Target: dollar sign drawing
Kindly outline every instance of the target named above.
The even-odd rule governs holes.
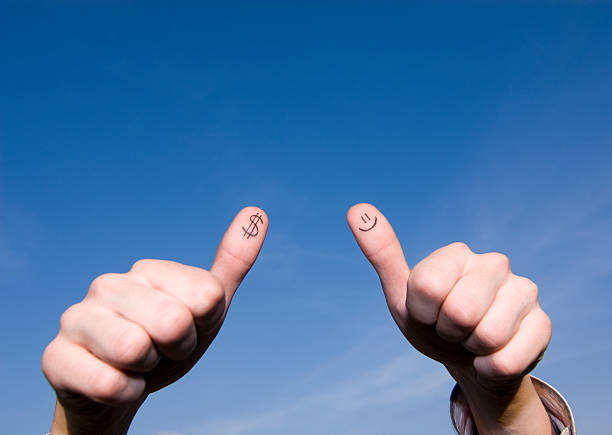
[[[250,223],[248,227],[247,228],[243,227],[242,228],[244,232],[243,238],[245,237],[248,239],[257,235],[258,233],[258,223],[264,224],[260,214],[258,213],[253,215],[250,218]]]

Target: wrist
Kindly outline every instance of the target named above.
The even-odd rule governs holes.
[[[144,397],[140,400],[131,404],[114,407],[93,403],[89,406],[85,407],[80,407],[78,411],[74,411],[69,408],[64,406],[58,398],[56,405],[50,435],[87,435],[91,434],[102,435],[109,435],[114,434],[119,435],[126,434],[132,421],[140,406],[144,401],[146,397]]]
[[[448,369],[457,382],[462,394],[467,402],[473,420],[481,435],[490,434],[534,434],[551,435],[551,424],[546,410],[532,382],[531,377],[527,375],[515,381],[492,386],[489,382],[483,383],[472,373]]]
[[[458,367],[446,366],[447,371],[455,380],[467,397],[472,397],[492,402],[501,405],[503,405],[512,400],[523,383],[528,376],[524,376],[514,379],[508,379],[496,381],[480,378],[473,367]]]

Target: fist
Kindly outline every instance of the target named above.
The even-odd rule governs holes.
[[[267,217],[262,210],[248,206],[238,214],[228,229],[219,246],[210,271],[169,261],[159,260],[141,260],[136,262],[129,272],[122,274],[114,273],[102,275],[93,281],[85,298],[65,311],[61,317],[59,334],[44,350],[42,362],[43,371],[63,406],[76,413],[85,412],[93,406],[126,404],[142,400],[146,395],[179,379],[196,363],[214,339],[222,324],[236,289],[256,259],[267,231]],[[257,231],[253,230],[253,219],[257,225]]]
[[[411,271],[406,263],[401,246],[386,218],[370,204],[358,204],[348,211],[347,220],[360,247],[379,275],[390,312],[406,338],[423,354],[444,364],[455,378],[469,378],[488,388],[518,385],[523,376],[536,366],[549,342],[551,335],[551,321],[538,304],[537,287],[530,279],[512,274],[508,257],[498,253],[475,254],[464,243],[455,243],[437,250],[421,261]]]

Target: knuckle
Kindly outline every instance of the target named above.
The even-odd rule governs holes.
[[[80,309],[80,304],[74,304],[64,311],[60,317],[60,331],[66,331],[73,330],[78,322],[80,317],[79,313]]]
[[[439,274],[431,269],[417,266],[409,276],[409,288],[414,294],[420,298],[441,302],[446,294],[446,289],[443,281]]]
[[[119,279],[120,274],[114,273],[106,273],[95,278],[91,283],[89,292],[93,297],[103,295],[108,292],[113,290],[117,286]]]
[[[128,384],[127,376],[118,371],[112,370],[106,369],[100,369],[95,372],[90,382],[91,388],[91,395],[95,398],[102,401],[111,402],[120,400],[123,392],[126,388]]]
[[[537,285],[532,281],[526,278],[521,277],[521,279],[519,283],[519,287],[520,291],[526,300],[533,301],[537,301],[538,297],[539,290]]]
[[[477,328],[474,333],[473,338],[478,348],[486,352],[491,352],[500,349],[505,343],[505,336],[499,328],[489,326],[481,329]]]
[[[496,252],[489,252],[491,253],[482,254],[482,258],[486,260],[491,266],[495,270],[506,271],[510,271],[510,259],[504,254]]]
[[[471,302],[468,297],[463,299],[463,300],[448,304],[444,304],[442,309],[443,313],[451,323],[455,327],[459,329],[471,329],[477,325],[479,320],[479,313],[476,304]]]
[[[45,375],[52,385],[55,387],[52,377],[53,371],[57,364],[57,355],[59,351],[57,348],[58,344],[57,339],[53,339],[47,346],[44,350],[43,353],[41,362],[42,370]]]
[[[147,259],[138,259],[132,266],[130,270],[132,272],[146,272],[146,271],[151,269],[151,268],[155,267],[155,263],[159,260]]]
[[[210,284],[203,293],[205,300],[205,306],[207,307],[207,311],[211,310],[220,305],[224,305],[225,299],[225,291],[221,283],[216,280],[212,280]]]
[[[540,315],[541,317],[540,322],[541,324],[539,328],[538,328],[540,332],[546,340],[547,345],[550,340],[552,335],[552,322],[550,318],[544,311],[540,309]]]
[[[193,319],[188,309],[180,303],[169,303],[159,311],[158,334],[157,332],[158,340],[162,343],[172,343],[180,340],[186,337],[191,333],[193,326]]]
[[[119,333],[114,341],[113,346],[114,359],[119,363],[128,365],[137,363],[145,360],[149,352],[151,344],[145,333],[135,328],[125,328]]]
[[[454,242],[450,244],[446,247],[448,248],[462,252],[466,253],[470,253],[472,252],[468,245],[466,243],[462,242]]]
[[[494,355],[491,361],[491,368],[493,377],[500,378],[513,378],[521,375],[525,368],[525,364],[515,355]]]
[[[207,273],[203,273],[197,278],[194,286],[193,287],[193,298],[194,302],[190,308],[195,316],[199,318],[209,315],[213,312],[219,311],[217,309],[220,305],[224,305],[225,297],[225,292],[223,287],[219,281]]]

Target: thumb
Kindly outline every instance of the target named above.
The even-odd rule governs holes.
[[[347,214],[347,222],[359,246],[366,257],[374,267],[379,276],[388,306],[394,318],[406,311],[405,301],[406,301],[407,282],[410,270],[407,264],[400,244],[393,229],[383,214],[370,204],[360,203],[350,208]]]
[[[236,290],[254,263],[259,253],[267,232],[268,224],[268,218],[264,211],[256,207],[244,207],[236,216],[228,228],[218,247],[210,272],[221,281],[226,293],[226,303],[229,304]]]

